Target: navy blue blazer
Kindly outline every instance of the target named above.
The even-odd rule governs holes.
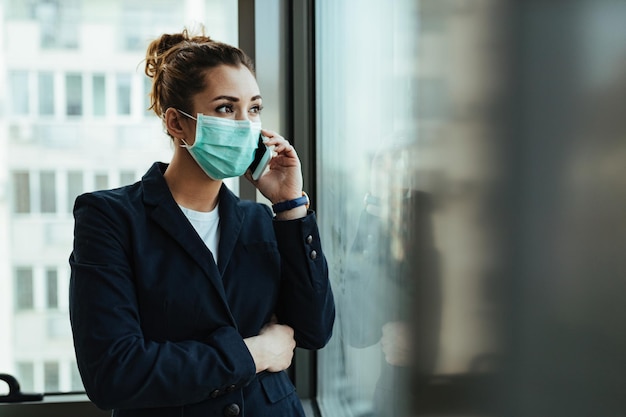
[[[85,194],[78,197],[74,209],[75,222],[74,245],[71,255],[70,316],[78,365],[88,397],[100,408],[113,409],[116,416],[265,416],[272,417],[304,415],[293,386],[285,372],[255,374],[255,365],[243,339],[257,334],[275,313],[279,321],[294,328],[297,346],[307,349],[319,349],[327,343],[331,335],[335,312],[326,261],[322,251],[315,215],[311,212],[304,218],[290,221],[276,221],[267,205],[240,200],[223,185],[219,195],[220,233],[218,264],[175,202],[163,177],[167,164],[155,163],[139,182],[122,188]]]

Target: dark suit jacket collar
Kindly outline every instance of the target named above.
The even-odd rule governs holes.
[[[220,233],[218,265],[216,265],[204,243],[195,231],[176,203],[163,176],[168,165],[157,161],[142,178],[144,204],[148,215],[166,231],[198,263],[207,276],[213,283],[227,305],[226,298],[222,282],[222,276],[232,256],[245,217],[243,211],[239,205],[239,199],[223,183],[219,195]]]

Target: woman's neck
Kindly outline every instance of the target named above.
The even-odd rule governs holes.
[[[207,212],[211,211],[217,206],[219,191],[222,184],[222,180],[214,180],[207,176],[204,172],[191,157],[189,154],[185,155],[180,152],[175,152],[170,164],[164,173],[164,177],[175,201],[182,206],[196,211]]]

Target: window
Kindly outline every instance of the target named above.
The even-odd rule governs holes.
[[[120,174],[120,185],[128,185],[133,183],[138,180],[137,179],[135,173],[131,171],[122,171]]]
[[[27,172],[13,172],[14,210],[15,213],[29,213],[31,210],[30,185],[30,174]]]
[[[56,268],[46,268],[46,287],[47,309],[56,309],[59,307],[58,280],[57,272]]]
[[[39,176],[40,178],[40,193],[41,209],[41,213],[55,213],[56,211],[57,192],[56,183],[56,175],[54,171],[42,171]]]
[[[16,291],[15,304],[17,310],[29,310],[34,308],[34,295],[33,270],[29,267],[18,267],[15,271],[15,285]]]
[[[69,116],[79,116],[83,114],[83,102],[82,93],[83,89],[82,84],[82,75],[78,74],[68,74],[66,77],[66,114]]]
[[[92,76],[93,100],[93,116],[104,116],[106,111],[105,76],[101,74],[97,74]]]
[[[34,5],[34,14],[40,25],[40,36],[41,48],[46,49],[56,48],[65,49],[76,49],[78,46],[78,37],[80,18],[80,1],[76,0],[41,0]]]
[[[117,74],[116,80],[117,90],[117,115],[131,115],[131,76],[128,74]]]
[[[9,104],[9,108],[12,115],[28,115],[30,111],[30,99],[29,76],[27,71],[11,71],[9,75],[9,85],[11,89],[11,101]]]
[[[417,2],[407,0],[393,1],[338,2],[333,0],[316,1],[316,82],[318,205],[320,232],[328,261],[338,310],[334,334],[328,346],[318,354],[318,399],[323,416],[408,416],[411,397],[407,389],[412,370],[410,345],[415,311],[426,311],[429,331],[421,333],[422,364],[426,373],[434,367],[438,317],[436,306],[437,297],[435,272],[423,263],[422,282],[435,282],[428,289],[428,296],[416,299],[416,260],[434,260],[435,248],[428,231],[429,217],[414,207],[423,196],[416,189],[417,155],[416,105],[415,38],[417,19]],[[422,222],[418,236],[414,232],[417,222]]]
[[[75,199],[79,195],[83,192],[83,172],[71,171],[67,175],[67,202],[68,212],[72,212]]]
[[[34,392],[34,364],[31,362],[20,362],[22,361],[16,363],[16,378],[18,378],[22,392]]]
[[[50,72],[40,72],[39,75],[38,95],[39,101],[39,115],[45,116],[48,115],[54,115],[54,74]]]
[[[44,363],[44,386],[45,392],[59,392],[59,363],[52,361],[48,361]]]
[[[94,176],[95,189],[105,189],[109,188],[108,183],[108,175],[105,173],[99,173]]]

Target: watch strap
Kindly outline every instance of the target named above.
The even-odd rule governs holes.
[[[281,202],[272,205],[272,208],[275,214],[282,212],[304,205],[308,209],[310,202],[308,195],[304,192],[303,192],[301,197],[294,199]]]

